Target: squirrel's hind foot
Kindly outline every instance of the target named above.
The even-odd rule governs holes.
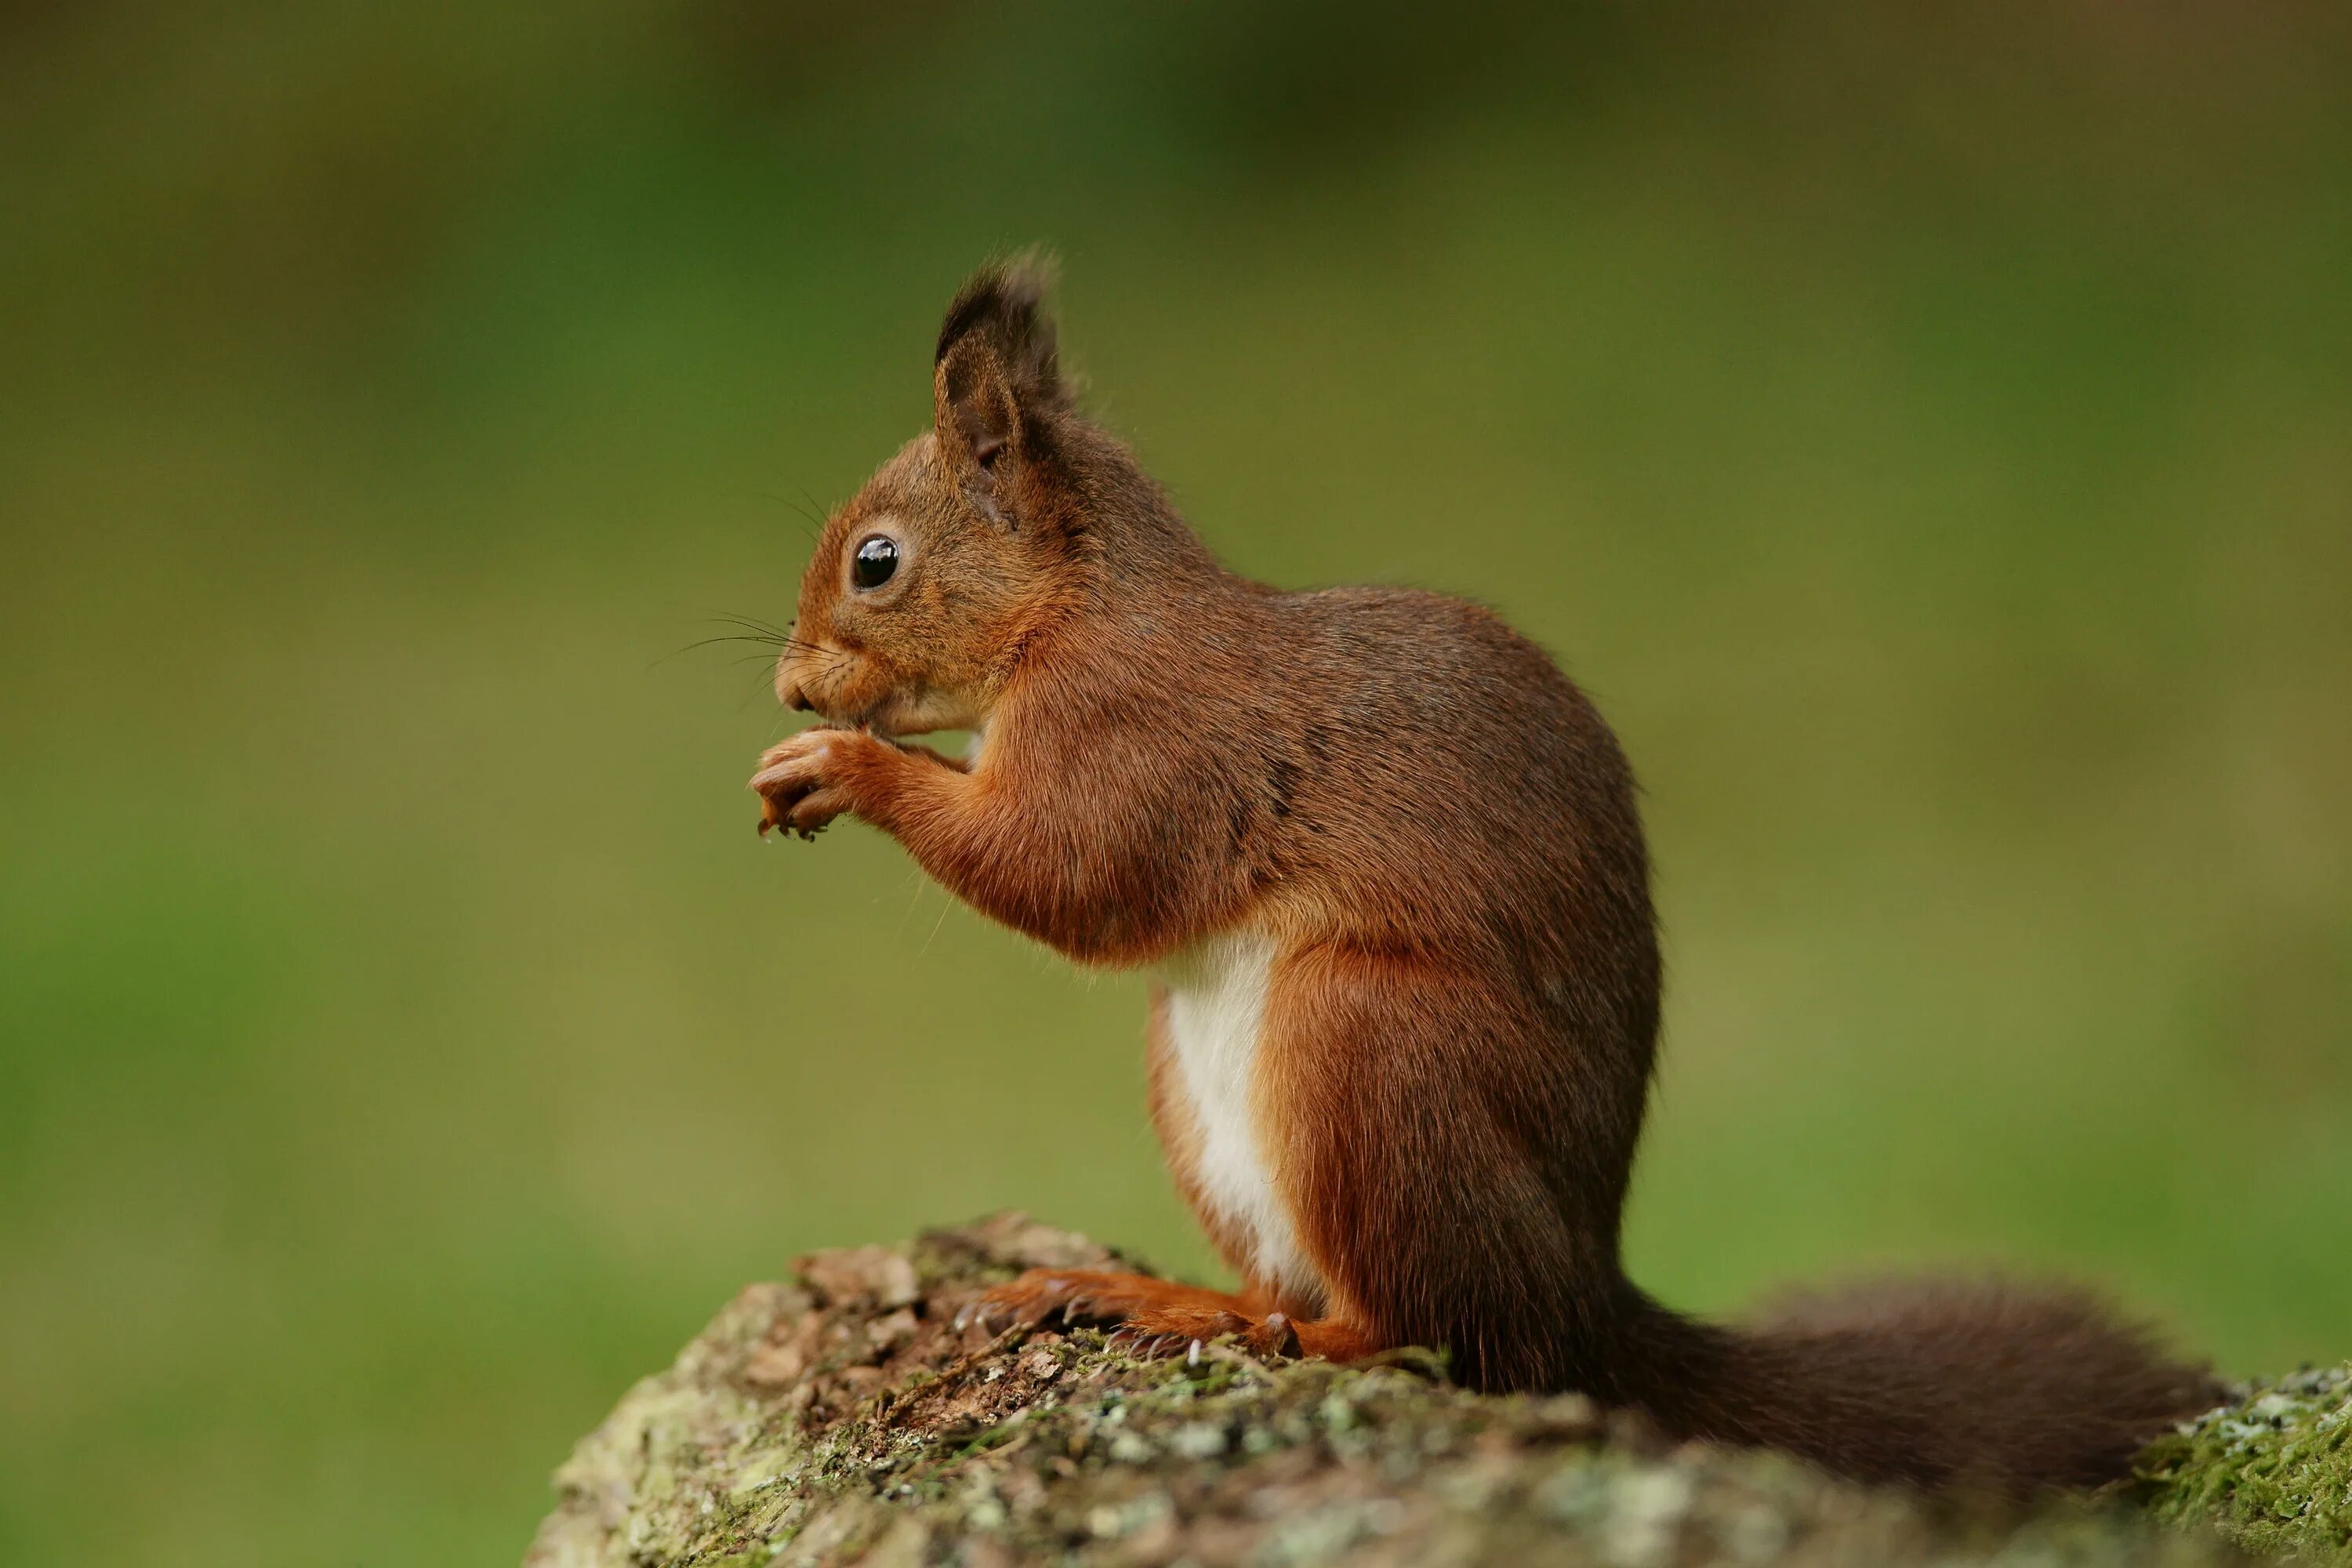
[[[1265,1359],[1318,1354],[1342,1361],[1359,1359],[1373,1348],[1364,1336],[1337,1319],[1301,1323],[1281,1312],[1263,1310],[1264,1298],[1253,1299],[1139,1275],[1105,1271],[1034,1269],[982,1294],[957,1313],[958,1331],[977,1327],[992,1335],[1017,1326],[1033,1328],[1056,1318],[1068,1324],[1115,1324],[1109,1348],[1142,1360],[1184,1356],[1194,1361],[1211,1342],[1229,1337],[1246,1352]]]

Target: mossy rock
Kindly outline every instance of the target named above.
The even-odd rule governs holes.
[[[1268,1365],[1218,1345],[1194,1363],[1128,1360],[1091,1331],[956,1331],[955,1312],[979,1289],[1027,1267],[1100,1267],[1123,1261],[1083,1238],[1011,1215],[925,1236],[908,1247],[822,1253],[803,1261],[794,1281],[746,1289],[666,1371],[639,1384],[556,1475],[561,1500],[530,1548],[525,1568],[795,1568],[805,1563],[994,1568],[1033,1563],[1258,1568],[1442,1564],[1747,1565],[2206,1564],[2242,1561],[2238,1546],[2329,1561],[2347,1540],[2347,1429],[2352,1368],[2283,1380],[2151,1448],[2137,1483],[2021,1510],[1844,1484],[1777,1454],[1664,1443],[1632,1416],[1601,1413],[1580,1397],[1484,1397],[1447,1385],[1422,1357],[1351,1369],[1313,1361]]]
[[[2352,1363],[2330,1368],[2308,1369],[2250,1389],[2238,1403],[2210,1412],[2179,1432],[2158,1441],[2142,1455],[2138,1467],[2151,1512],[2173,1522],[2210,1521],[2250,1552],[2321,1562],[2352,1562]]]

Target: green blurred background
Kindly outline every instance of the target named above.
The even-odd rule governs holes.
[[[1496,603],[1596,691],[1645,776],[1672,972],[1666,1062],[1631,1226],[1637,1275],[1675,1302],[1718,1310],[1785,1279],[1936,1258],[2059,1268],[2106,1281],[2239,1370],[2352,1350],[2352,26],[2340,6],[1633,6],[1536,16],[1475,6],[824,5],[614,0],[501,7],[9,1],[0,25],[0,1557],[242,1565],[511,1562],[569,1443],[734,1290],[807,1249],[1018,1204],[1192,1271],[1212,1267],[1163,1179],[1140,1106],[1140,981],[1083,975],[955,907],[867,830],[762,848],[741,779],[781,717],[710,616],[788,616],[808,522],[927,419],[930,331],[961,273],[989,252],[1042,240],[1063,252],[1070,355],[1216,548],[1276,583],[1423,583]]]

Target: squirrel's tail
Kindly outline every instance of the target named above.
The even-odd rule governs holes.
[[[2068,1289],[2026,1289],[1995,1282],[1895,1280],[1788,1300],[1740,1328],[1692,1321],[1639,1297],[1615,1358],[1621,1390],[1674,1435],[1780,1447],[1858,1480],[1981,1488],[2019,1495],[2044,1486],[2095,1486],[2124,1476],[2136,1451],[2168,1427],[2220,1402],[2218,1386],[2205,1370],[2169,1359],[2147,1330],[2115,1317],[2093,1296]]]

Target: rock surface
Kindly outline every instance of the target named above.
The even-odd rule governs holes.
[[[1775,1454],[1664,1444],[1625,1415],[1605,1415],[1580,1397],[1483,1397],[1444,1384],[1423,1357],[1352,1369],[1308,1361],[1271,1366],[1215,1345],[1196,1363],[1126,1360],[1092,1331],[955,1331],[955,1311],[979,1289],[1027,1267],[1097,1267],[1119,1261],[1084,1238],[1011,1215],[923,1237],[908,1247],[824,1252],[803,1261],[793,1282],[747,1288],[666,1371],[639,1384],[556,1474],[560,1500],[529,1551],[525,1568],[794,1568],[804,1563],[1001,1568],[1033,1563],[1308,1568],[1312,1565],[1593,1564],[1607,1568],[1708,1564],[2205,1564],[2241,1561],[2241,1549],[2352,1563],[2352,1364],[2263,1385],[2147,1450],[2138,1480],[2100,1498],[2055,1500],[2023,1512],[1850,1486]]]

